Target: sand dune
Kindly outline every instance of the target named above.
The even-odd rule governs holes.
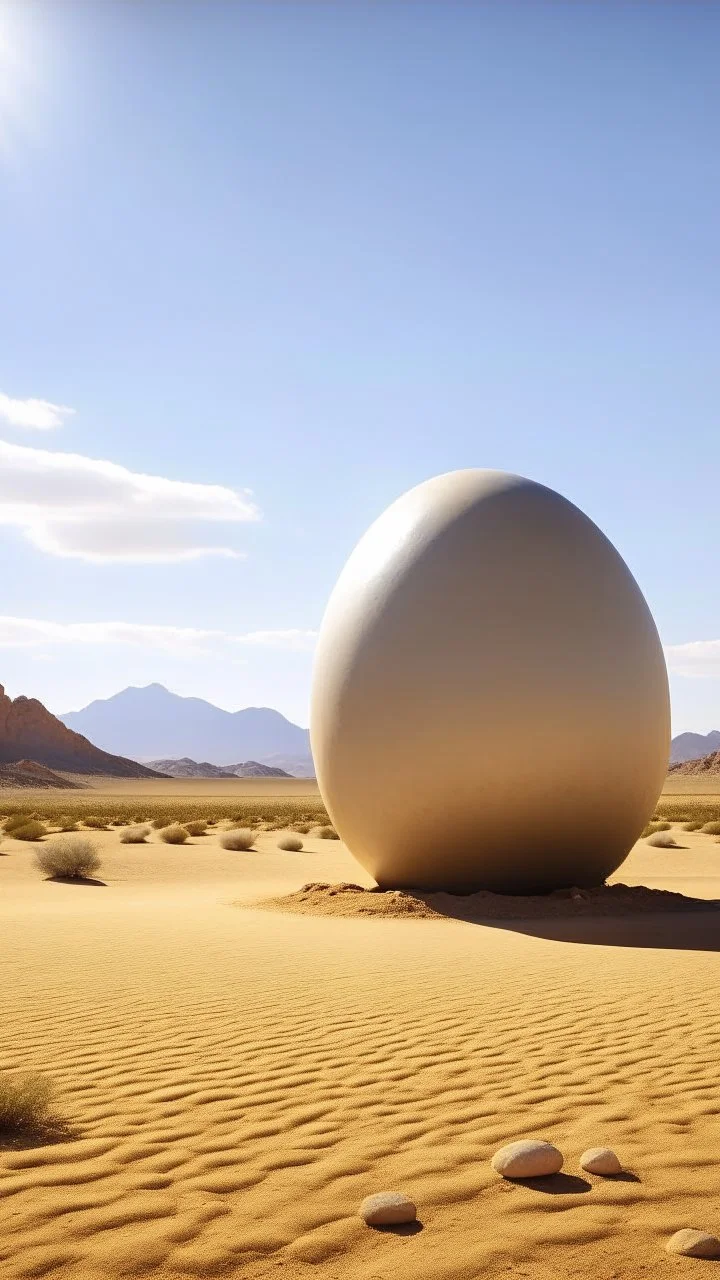
[[[605,946],[555,940],[511,928],[461,922],[312,918],[257,910],[250,904],[312,880],[370,882],[338,843],[309,840],[302,855],[277,851],[275,833],[261,837],[259,853],[227,853],[209,836],[182,847],[119,845],[115,833],[99,833],[105,856],[102,887],[42,882],[33,868],[33,847],[6,840],[0,860],[0,932],[3,940],[2,1067],[47,1069],[57,1082],[59,1105],[77,1133],[69,1142],[0,1152],[0,1276],[86,1280],[142,1276],[171,1280],[214,1275],[365,1280],[462,1280],[511,1274],[556,1280],[585,1274],[634,1280],[673,1267],[698,1275],[711,1264],[664,1254],[665,1238],[680,1227],[720,1228],[717,1077],[720,958],[690,916],[664,918],[655,947],[627,945]],[[615,879],[720,898],[720,846],[708,837],[682,834],[684,849],[667,851],[638,846]],[[508,1184],[493,1173],[488,1161],[498,1146],[523,1136],[552,1140],[566,1155],[563,1172],[539,1187]],[[417,1203],[421,1227],[397,1232],[368,1229],[355,1215],[364,1196],[384,1189],[404,1191]],[[577,1158],[595,1144],[614,1147],[631,1173],[617,1181],[582,1175]]]

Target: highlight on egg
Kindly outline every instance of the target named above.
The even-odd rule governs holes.
[[[352,854],[382,887],[521,893],[599,884],[620,865],[653,811],[666,774],[670,732],[668,684],[662,647],[648,605],[623,559],[595,524],[562,495],[529,479],[496,471],[469,469],[436,476],[402,495],[374,522],[352,553],[334,588],[321,627],[313,677],[311,742],[320,790],[333,823]]]

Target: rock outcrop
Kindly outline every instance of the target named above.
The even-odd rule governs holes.
[[[156,771],[128,759],[107,753],[94,746],[88,739],[68,728],[36,699],[23,696],[11,699],[0,684],[0,764],[15,764],[22,760],[30,760],[51,769],[73,773],[125,777],[155,777],[162,776]]]
[[[679,763],[671,764],[669,772],[674,775],[720,774],[720,750],[716,750],[700,758]]]

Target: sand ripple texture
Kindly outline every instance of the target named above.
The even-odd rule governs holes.
[[[665,1254],[665,1240],[684,1225],[716,1232],[720,1226],[720,1095],[718,1091],[720,958],[705,942],[692,949],[695,920],[666,917],[659,946],[585,944],[467,922],[314,918],[233,907],[238,897],[296,890],[306,880],[357,880],[357,870],[342,849],[229,856],[210,843],[107,853],[105,888],[42,884],[32,868],[32,851],[11,846],[0,862],[2,963],[0,1066],[43,1068],[57,1081],[59,1102],[78,1136],[53,1145],[0,1151],[0,1276],[5,1280],[106,1280],[138,1276],[172,1280],[209,1276],[384,1280],[473,1280],[481,1276],[636,1278],[668,1274],[703,1275],[714,1264]],[[563,1172],[534,1186],[506,1183],[488,1163],[497,1148],[522,1136],[549,1139],[565,1154]],[[402,1190],[417,1204],[420,1226],[373,1231],[356,1216],[363,1197],[387,1188]],[[697,838],[668,865],[672,889],[702,877],[717,898],[704,844]],[[596,1144],[615,1148],[628,1172],[615,1181],[582,1174],[577,1158]]]

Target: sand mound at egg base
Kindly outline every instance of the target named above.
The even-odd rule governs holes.
[[[720,911],[720,901],[692,898],[679,893],[644,887],[619,884],[603,885],[593,889],[568,888],[545,895],[508,896],[485,891],[469,895],[459,895],[364,888],[356,884],[312,882],[293,893],[264,900],[254,905],[269,909],[316,916],[365,917],[430,919],[497,920],[594,917],[697,911]]]

